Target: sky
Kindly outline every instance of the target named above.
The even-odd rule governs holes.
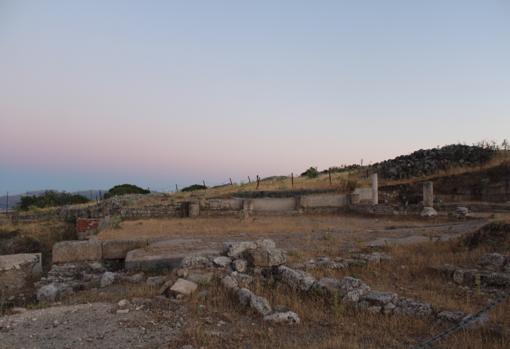
[[[62,190],[105,189],[119,183],[131,183],[161,191],[205,180],[208,185],[226,183],[229,177],[236,181],[247,181],[247,177],[298,174],[312,165],[322,168],[360,162],[372,163],[421,149],[459,142],[470,144],[489,138],[500,141],[510,136],[510,2],[506,0],[352,1],[302,1],[296,0],[216,1],[50,1],[0,0],[0,192],[20,193],[25,191],[50,188]]]

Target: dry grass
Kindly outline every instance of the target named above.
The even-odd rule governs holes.
[[[0,254],[8,254],[34,252],[41,252],[43,256],[43,264],[46,268],[51,262],[51,251],[54,244],[59,241],[75,239],[74,226],[64,222],[55,219],[36,222],[11,224],[10,221],[5,221],[0,226]]]
[[[328,174],[320,174],[317,178],[295,177],[293,186],[290,174],[284,178],[277,178],[265,180],[261,180],[258,190],[256,181],[253,177],[251,183],[233,183],[233,185],[228,185],[191,192],[181,192],[169,194],[172,199],[180,200],[192,197],[197,198],[205,198],[229,196],[239,192],[262,191],[310,190],[327,190],[345,192],[346,188],[346,184],[349,179],[349,172],[331,173],[331,185]],[[357,185],[363,185],[367,184],[363,180],[359,180]]]
[[[389,226],[405,226],[409,227],[424,225],[423,220],[409,217],[363,217],[355,215],[344,214],[340,215],[308,215],[286,216],[263,216],[244,219],[229,217],[209,217],[187,218],[152,219],[125,221],[121,223],[118,229],[111,229],[103,231],[99,234],[99,239],[120,239],[140,237],[140,238],[197,236],[226,237],[247,234],[251,236],[268,236],[286,233],[306,233],[348,231],[361,233],[368,230],[379,229]],[[428,223],[444,221],[443,217],[435,220],[429,220]]]
[[[272,305],[283,305],[299,314],[302,324],[296,327],[276,326],[264,323],[258,315],[238,305],[235,299],[218,284],[211,285],[206,301],[194,296],[189,305],[191,311],[189,322],[179,344],[191,344],[196,347],[219,348],[324,348],[408,348],[444,330],[445,326],[430,319],[418,319],[414,317],[374,315],[344,306],[333,299],[300,294],[282,286],[269,285],[259,282],[251,288],[254,293],[267,298]],[[487,296],[476,295],[441,279],[430,267],[447,263],[463,265],[473,265],[480,255],[488,251],[484,249],[469,251],[455,242],[422,243],[414,246],[398,246],[387,248],[394,260],[379,265],[339,272],[316,272],[316,276],[340,277],[350,275],[360,278],[377,290],[394,291],[402,295],[429,302],[438,308],[473,312],[478,310],[487,302]],[[475,349],[490,348],[509,348],[510,305],[507,301],[491,313],[491,323],[483,329],[459,332],[441,343],[437,348],[471,348]],[[229,322],[224,327],[217,325],[220,320]]]

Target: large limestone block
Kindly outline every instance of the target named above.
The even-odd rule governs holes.
[[[107,240],[102,242],[102,259],[125,259],[127,254],[129,251],[146,247],[148,243],[147,240]]]
[[[39,279],[42,273],[41,253],[33,253],[29,254],[22,254],[6,255],[0,256],[0,294],[7,298],[13,296],[15,297],[27,287],[31,287],[33,282]]]
[[[64,241],[56,243],[53,247],[52,256],[53,263],[64,263],[82,261],[102,260],[102,245],[100,241],[92,240],[88,241]]]
[[[146,271],[178,268],[180,265],[182,260],[185,256],[181,253],[173,251],[156,250],[138,249],[127,252],[125,260],[125,268],[128,270],[142,270]]]

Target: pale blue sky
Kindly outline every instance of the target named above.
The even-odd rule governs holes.
[[[44,188],[70,190],[107,187],[124,181],[161,190],[203,180],[215,184],[259,174],[263,176],[296,173],[312,165],[322,168],[346,163],[379,161],[421,148],[459,142],[471,143],[484,139],[510,139],[510,1],[100,1],[0,1],[0,191],[18,192]]]

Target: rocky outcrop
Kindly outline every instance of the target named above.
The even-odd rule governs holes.
[[[495,154],[495,150],[487,147],[472,146],[457,144],[436,148],[416,151],[410,154],[397,157],[393,159],[384,161],[373,165],[374,170],[380,174],[383,178],[390,179],[396,179],[425,176],[430,175],[449,168],[453,166],[474,166],[482,164],[486,162]]]

